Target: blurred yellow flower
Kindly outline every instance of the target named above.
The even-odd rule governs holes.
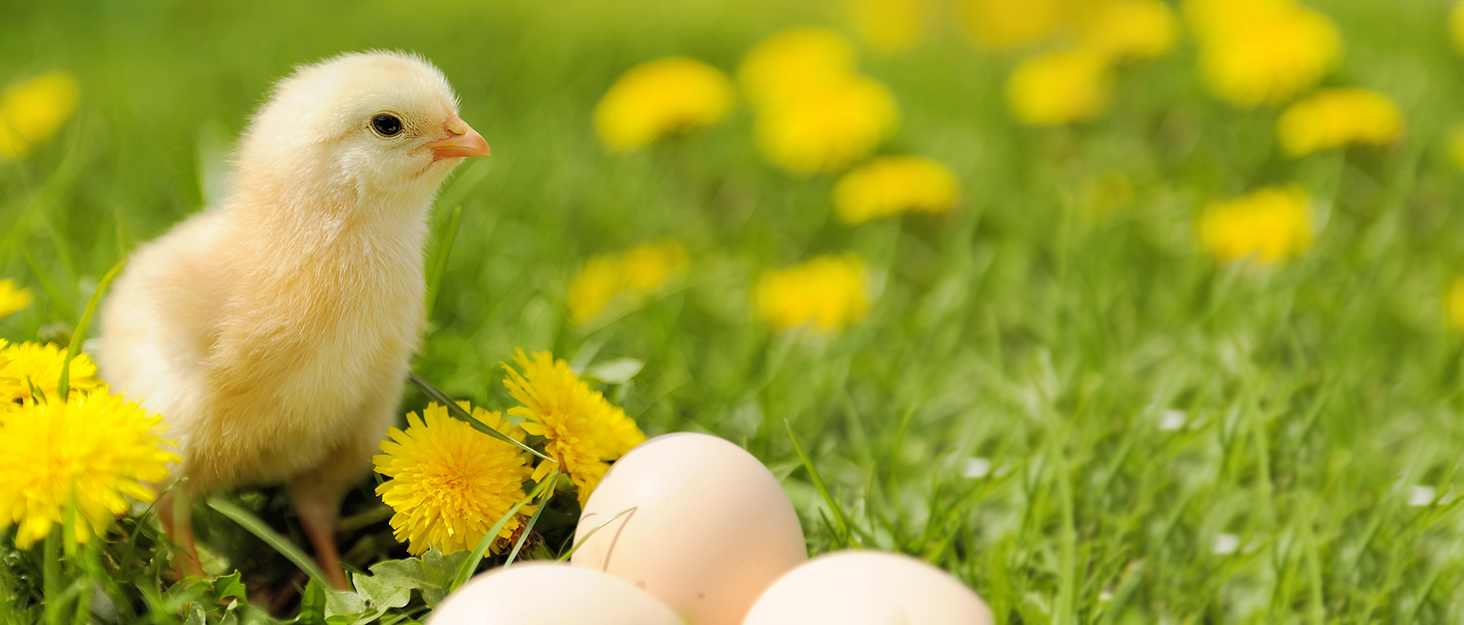
[[[601,255],[589,258],[570,282],[567,291],[567,303],[575,323],[584,323],[596,317],[616,295],[623,291],[623,284],[618,269],[617,258],[613,255]]]
[[[685,249],[675,240],[663,240],[638,246],[623,253],[620,258],[620,266],[625,284],[636,294],[640,296],[648,295],[658,289],[668,279],[687,265],[688,261]]]
[[[718,69],[698,60],[685,57],[669,57],[642,64],[629,70],[615,81],[596,107],[594,118],[596,132],[603,143],[616,151],[627,151],[642,147],[669,133],[712,125],[726,118],[733,108],[735,96],[731,81]]]
[[[1222,261],[1234,261],[1251,258],[1264,265],[1273,265],[1303,252],[1311,246],[1313,234],[1306,191],[1293,185],[1285,188],[1265,188],[1234,200],[1213,202],[1204,209],[1199,228],[1202,247]]]
[[[112,518],[129,510],[128,498],[145,502],[154,500],[155,492],[146,484],[167,479],[168,465],[181,459],[164,448],[172,443],[162,440],[162,416],[148,415],[139,404],[126,402],[122,397],[99,390],[92,393],[74,393],[68,402],[34,402],[0,413],[0,530],[18,524],[15,540],[18,548],[26,549],[51,532],[52,526],[63,525],[67,508],[75,503],[74,539],[83,543],[104,533]]]
[[[1090,0],[1073,24],[1079,39],[1087,47],[1101,51],[1117,59],[1141,59],[1157,57],[1170,49],[1178,37],[1178,20],[1169,5],[1161,0]]]
[[[837,183],[832,191],[834,209],[843,223],[856,224],[876,218],[907,212],[921,212],[936,213],[948,211],[955,206],[960,196],[960,185],[951,171],[937,161],[911,156],[880,157],[847,173]]]
[[[15,158],[25,156],[31,148],[52,136],[74,113],[79,97],[79,87],[76,81],[69,73],[57,71],[44,74],[8,88],[0,98],[0,156]]]
[[[962,27],[976,45],[988,50],[1002,50],[1039,43],[1056,35],[1064,25],[1065,19],[1071,9],[1069,0],[959,0],[958,7]]]
[[[1342,40],[1334,25],[1322,14],[1304,7],[1293,0],[1186,0],[1184,10],[1199,43],[1199,62],[1202,78],[1214,93],[1238,106],[1247,108],[1283,102],[1318,82],[1342,57]]]
[[[21,401],[29,403],[41,398],[32,397],[31,389],[35,388],[53,401],[58,385],[62,366],[65,361],[66,350],[54,344],[42,344],[27,342],[6,346],[0,341],[0,385],[0,401]],[[97,367],[86,354],[78,353],[72,361],[68,372],[70,389],[74,391],[91,391],[101,386],[101,382],[95,379]]]
[[[0,280],[0,318],[5,317],[28,307],[34,301],[30,288],[17,289],[17,284],[13,279]]]
[[[804,92],[779,106],[765,110],[758,116],[754,127],[757,143],[768,160],[797,176],[837,172],[874,151],[885,139],[892,135],[898,124],[898,109],[892,94],[881,84],[865,77],[853,77],[817,90]]]
[[[851,18],[861,37],[876,49],[891,52],[907,50],[918,42],[930,8],[928,0],[848,0]]]
[[[531,361],[520,348],[512,359],[524,372],[503,364],[508,376],[504,383],[513,397],[523,405],[509,410],[508,414],[526,419],[521,426],[528,434],[545,437],[545,454],[553,458],[576,486],[582,508],[609,466],[608,461],[616,460],[647,438],[622,409],[609,403],[600,392],[594,391],[572,371],[564,360],[555,360],[549,352],[536,353]],[[555,468],[551,463],[541,462],[531,476],[536,482],[543,479]]]
[[[1070,48],[1045,53],[1026,59],[1015,68],[1006,85],[1007,102],[1017,120],[1025,124],[1049,126],[1094,119],[1106,112],[1111,98],[1112,82],[1108,56],[1098,51],[1086,48]]]
[[[469,424],[451,417],[446,407],[432,402],[419,417],[415,412],[407,414],[408,429],[391,428],[380,447],[382,454],[372,458],[376,471],[389,479],[378,486],[376,492],[395,513],[389,521],[397,541],[407,543],[409,554],[420,555],[432,546],[445,554],[474,548],[501,518],[526,495],[521,485],[533,474],[527,456],[519,448],[475,430]],[[489,412],[464,401],[457,403],[479,421],[522,443],[526,432],[508,423],[499,412]],[[534,506],[524,506],[499,531],[499,538],[510,539],[534,510]],[[496,553],[499,546],[496,541],[490,548]]]
[[[1457,330],[1464,331],[1464,278],[1456,278],[1453,282],[1444,302],[1448,324]]]
[[[1455,125],[1450,131],[1448,138],[1448,148],[1450,156],[1456,165],[1462,170],[1464,170],[1464,125]]]
[[[1376,92],[1353,88],[1333,88],[1319,91],[1290,105],[1278,119],[1276,130],[1281,147],[1290,155],[1297,156],[1354,143],[1385,145],[1397,139],[1403,130],[1403,115],[1397,106],[1385,96]]]
[[[810,325],[818,332],[831,333],[863,318],[869,310],[869,294],[864,263],[857,255],[848,253],[841,255],[829,255],[817,257],[797,266],[764,272],[755,288],[754,299],[758,315],[777,329],[784,330]]]
[[[598,255],[589,259],[569,284],[567,298],[572,317],[578,324],[594,319],[618,295],[627,293],[639,298],[652,293],[673,276],[682,271],[688,264],[688,253],[677,241],[663,240],[644,244],[617,254]]]
[[[739,65],[737,77],[747,99],[753,106],[765,109],[778,106],[790,99],[797,99],[806,92],[824,90],[831,85],[845,82],[855,75],[857,57],[853,46],[845,37],[830,29],[813,27],[802,27],[781,31],[761,41],[749,51]]]
[[[1456,3],[1450,17],[1450,24],[1453,41],[1458,49],[1464,53],[1464,1]]]

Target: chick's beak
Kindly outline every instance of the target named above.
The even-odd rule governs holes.
[[[434,161],[456,157],[471,157],[486,156],[491,154],[490,147],[482,136],[458,116],[454,115],[443,124],[448,138],[426,145],[434,154]]]

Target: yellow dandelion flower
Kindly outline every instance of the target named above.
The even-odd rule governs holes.
[[[1322,14],[1304,7],[1291,0],[1188,0],[1184,8],[1198,40],[1200,73],[1212,92],[1238,106],[1246,108],[1283,102],[1315,84],[1341,60],[1342,40],[1334,25]]]
[[[958,6],[962,28],[978,47],[991,50],[1002,50],[1039,43],[1056,35],[1063,27],[1070,10],[1070,0],[960,0]]]
[[[1203,42],[1227,37],[1239,33],[1249,21],[1274,21],[1299,8],[1296,0],[1183,0],[1181,7],[1185,19],[1191,31]]]
[[[1464,1],[1456,3],[1450,17],[1450,28],[1453,40],[1457,48],[1464,53]]]
[[[686,57],[669,57],[642,64],[627,71],[612,85],[597,106],[594,115],[595,129],[601,141],[613,150],[628,151],[650,144],[665,134],[713,125],[725,119],[733,108],[735,96],[731,82],[722,71],[701,61]]]
[[[807,91],[818,91],[849,80],[855,73],[857,58],[853,45],[841,34],[825,28],[803,27],[782,31],[761,41],[746,54],[737,71],[737,78],[748,101],[756,107],[764,109],[777,106],[789,99],[795,99]]]
[[[6,279],[0,281],[0,318],[5,317],[28,307],[33,301],[32,291],[28,288],[18,289],[15,280]]]
[[[579,503],[583,506],[609,467],[608,462],[619,458],[647,438],[622,409],[611,404],[598,392],[593,390],[572,371],[564,360],[555,360],[549,352],[536,353],[531,361],[520,348],[512,359],[523,369],[522,373],[506,364],[502,365],[509,375],[504,382],[511,394],[522,406],[509,409],[508,414],[526,419],[521,427],[531,435],[544,437],[545,452],[558,463],[560,470],[568,474],[578,490]],[[539,465],[532,476],[535,481],[542,480],[554,467],[545,461]]]
[[[445,554],[474,548],[490,530],[525,495],[523,484],[533,473],[526,456],[519,448],[477,431],[473,427],[450,416],[446,407],[432,402],[419,416],[409,412],[407,430],[392,428],[373,461],[377,472],[389,478],[377,487],[376,492],[395,512],[390,522],[397,540],[408,544],[409,554],[420,555],[433,546]],[[526,437],[523,430],[508,423],[499,412],[490,412],[459,401],[476,419],[520,442]],[[499,538],[510,539],[534,509],[526,505],[499,530]],[[497,540],[490,549],[497,553]]]
[[[1449,325],[1457,330],[1464,331],[1464,278],[1456,278],[1453,283],[1445,299],[1445,310]]]
[[[0,156],[15,158],[25,156],[33,146],[43,142],[54,134],[74,113],[79,97],[79,87],[75,79],[68,73],[59,71],[46,73],[11,87],[0,98]]]
[[[908,49],[915,45],[920,38],[930,8],[928,0],[849,0],[849,14],[861,37],[876,49],[888,52],[896,52]]]
[[[31,390],[32,386],[53,400],[56,393],[62,366],[65,360],[66,350],[54,344],[41,344],[30,342],[5,346],[0,352],[0,401],[32,401]],[[69,373],[69,386],[74,391],[90,391],[98,388],[102,383],[94,378],[97,367],[86,354],[79,353],[71,362]]]
[[[1179,27],[1177,18],[1167,3],[1160,0],[1098,0],[1087,6],[1074,25],[1079,40],[1087,47],[1098,50],[1118,59],[1143,59],[1157,57],[1169,50],[1177,40]]]
[[[1007,102],[1017,120],[1028,125],[1052,126],[1093,119],[1105,113],[1111,100],[1112,82],[1108,57],[1099,51],[1086,48],[1071,48],[1044,53],[1025,60],[1015,68],[1006,85]]]
[[[620,253],[601,255],[590,258],[571,281],[568,288],[567,302],[575,322],[584,323],[594,318],[617,296],[623,294],[643,297],[659,289],[666,281],[683,270],[688,263],[687,251],[678,243],[670,239],[642,245]]]
[[[833,332],[861,319],[868,313],[869,296],[864,263],[854,254],[820,256],[797,266],[764,272],[755,288],[754,299],[758,315],[779,330],[809,325],[822,334]]]
[[[637,295],[642,296],[650,294],[658,289],[670,278],[686,266],[689,261],[685,249],[677,242],[670,240],[663,240],[657,242],[640,245],[621,254],[620,265],[625,285]]]
[[[1354,88],[1338,88],[1319,91],[1290,105],[1278,119],[1276,130],[1280,145],[1292,157],[1355,143],[1381,145],[1389,144],[1401,135],[1404,123],[1402,112],[1390,99],[1380,93]]]
[[[1455,125],[1450,131],[1448,138],[1448,149],[1450,156],[1456,165],[1462,170],[1464,170],[1464,125]]]
[[[819,173],[837,172],[874,151],[885,139],[892,135],[898,123],[898,109],[892,94],[881,84],[865,77],[854,77],[813,91],[807,91],[775,108],[762,111],[754,125],[757,143],[768,160],[792,174],[804,177]]]
[[[576,323],[585,323],[598,315],[623,288],[616,258],[612,255],[600,255],[588,259],[569,284],[567,291],[567,303],[573,319]]]
[[[68,402],[34,402],[0,414],[0,530],[17,524],[16,545],[24,550],[49,533],[54,525],[63,525],[67,509],[75,504],[74,539],[83,543],[103,533],[114,517],[128,511],[128,498],[145,502],[154,500],[155,492],[147,485],[168,478],[168,465],[181,459],[164,448],[173,443],[162,440],[162,416],[148,415],[140,405],[101,391],[73,394]]]
[[[1251,258],[1264,265],[1273,265],[1303,252],[1311,246],[1313,233],[1308,206],[1309,198],[1303,189],[1294,185],[1283,188],[1265,188],[1240,198],[1212,203],[1205,208],[1199,226],[1201,243],[1205,250],[1223,261],[1234,261]]]
[[[878,158],[845,174],[834,187],[832,194],[834,208],[842,222],[854,225],[875,218],[907,212],[938,213],[948,211],[956,205],[961,193],[960,185],[951,171],[937,161],[911,156]]]

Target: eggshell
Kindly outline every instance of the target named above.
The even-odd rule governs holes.
[[[758,460],[738,446],[716,437],[691,432],[657,437],[638,446],[614,464],[589,498],[576,531],[576,543],[581,543],[571,560],[573,565],[612,574],[648,591],[694,625],[739,625],[756,598],[780,576],[806,560],[806,547],[798,518],[779,482]],[[634,507],[634,511],[607,523],[613,516]],[[586,539],[587,533],[604,524],[603,528]]]
[[[906,624],[935,625],[991,625],[994,621],[992,613],[979,597],[963,584],[937,568],[911,557],[878,551],[844,551],[820,556],[786,574],[760,597],[744,621],[744,625],[883,625]]]
[[[477,576],[447,597],[432,614],[427,625],[686,625],[670,609],[645,592],[618,578],[593,571],[555,563],[532,562],[495,569]]]

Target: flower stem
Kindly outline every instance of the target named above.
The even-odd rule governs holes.
[[[44,608],[45,620],[48,625],[59,625],[62,621],[63,614],[62,587],[60,554],[60,541],[59,528],[53,528],[44,540],[43,551],[43,578]]]

